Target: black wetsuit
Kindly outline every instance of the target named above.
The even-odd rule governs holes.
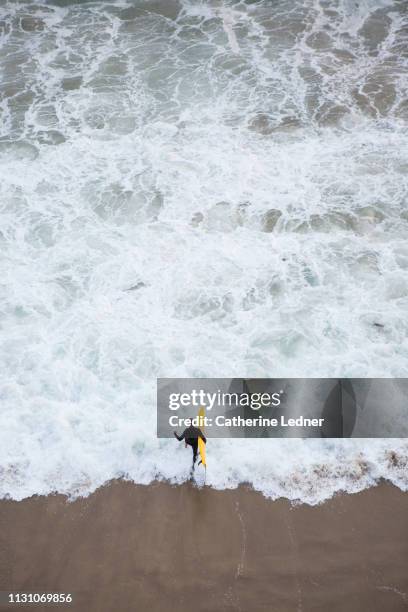
[[[204,435],[200,429],[191,425],[183,431],[180,437],[175,431],[174,433],[175,437],[180,441],[184,439],[186,443],[192,447],[193,453],[193,467],[197,458],[198,446],[198,440],[199,436],[206,444],[206,439]]]

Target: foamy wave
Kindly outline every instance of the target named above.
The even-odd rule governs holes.
[[[189,457],[171,441],[155,440],[155,377],[406,376],[408,283],[407,210],[408,163],[406,54],[407,16],[401,3],[391,1],[326,3],[303,1],[280,3],[155,0],[128,2],[25,2],[0,4],[2,117],[0,137],[1,351],[0,493],[17,498],[57,490],[73,495],[87,493],[109,479],[123,475],[142,483],[161,477],[179,482],[187,478]],[[268,495],[317,502],[340,490],[356,491],[385,477],[404,489],[407,451],[405,442],[391,440],[366,442],[211,441],[208,483],[221,488],[248,482]]]
[[[231,440],[210,440],[208,444],[208,465],[205,484],[218,489],[233,488],[245,483],[273,499],[284,497],[295,502],[318,504],[339,492],[355,493],[386,479],[404,491],[408,491],[408,442],[395,440],[268,440],[260,439],[255,441]],[[148,431],[141,434],[139,424],[116,429],[106,425],[95,428],[93,444],[73,438],[72,433],[67,431],[62,441],[61,427],[51,436],[53,443],[48,446],[44,462],[45,450],[40,447],[36,436],[29,439],[26,432],[23,449],[19,450],[20,459],[2,467],[0,496],[21,499],[36,494],[46,494],[57,491],[73,498],[87,495],[111,479],[124,478],[139,484],[148,484],[156,480],[166,480],[174,484],[181,484],[190,477],[191,451],[173,440],[155,440]],[[196,470],[196,481],[199,487],[204,484],[204,471],[199,466]]]

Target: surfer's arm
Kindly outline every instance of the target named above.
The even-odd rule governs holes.
[[[201,431],[200,429],[199,435],[201,439],[202,439],[205,444],[206,444],[206,438],[202,432]]]
[[[178,435],[176,431],[173,432],[175,437],[176,437],[178,441],[182,441],[184,438],[184,434],[185,432],[182,433],[181,436]]]

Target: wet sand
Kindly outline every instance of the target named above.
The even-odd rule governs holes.
[[[36,497],[20,502],[0,501],[0,591],[50,592],[73,593],[76,602],[64,608],[84,612],[170,611],[193,610],[204,612],[236,611],[242,612],[371,611],[408,611],[408,495],[385,483],[356,495],[340,495],[318,507],[292,506],[285,500],[272,501],[247,488],[230,491],[201,490],[188,485],[175,487],[165,484],[139,486],[124,482],[112,482],[89,497],[70,503],[62,496]],[[30,606],[30,610],[48,610],[49,606]]]

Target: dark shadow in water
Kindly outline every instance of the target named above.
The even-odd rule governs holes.
[[[323,409],[322,416],[324,419],[324,423],[321,429],[321,434],[323,438],[340,437],[351,437],[356,421],[357,406],[356,399],[352,383],[348,380],[339,380],[330,393],[325,402]]]

